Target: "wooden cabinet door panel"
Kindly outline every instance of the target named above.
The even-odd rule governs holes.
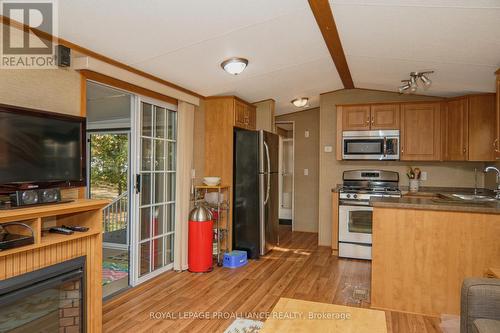
[[[400,104],[377,104],[371,106],[371,130],[396,129],[400,128]]]
[[[245,128],[246,126],[246,116],[248,113],[247,109],[247,105],[235,99],[234,104],[234,117],[235,121],[234,122],[234,126]]]
[[[496,118],[495,101],[495,94],[486,94],[482,95],[468,96],[468,108],[469,112],[468,123],[468,160],[473,161],[491,161],[495,160],[495,149],[496,127],[495,123],[491,120]]]
[[[446,132],[445,137],[446,141],[444,150],[445,154],[444,158],[447,160],[458,161],[463,161],[467,160],[468,136],[468,102],[467,98],[459,98],[447,102],[446,113],[446,123],[444,127]]]
[[[401,111],[401,160],[427,160],[425,161],[439,160],[441,156],[441,144],[440,103],[420,103],[416,104],[403,104]]]
[[[249,114],[249,119],[248,126],[247,124],[248,129],[255,130],[256,128],[256,108],[254,107],[248,106]]]
[[[370,130],[370,105],[354,105],[350,106],[341,106],[342,118],[342,127],[343,131],[364,130]]]

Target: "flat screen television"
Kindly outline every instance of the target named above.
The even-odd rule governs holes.
[[[25,189],[36,188],[67,187],[85,186],[86,167],[85,138],[85,118],[10,106],[0,104],[0,193],[5,194]]]

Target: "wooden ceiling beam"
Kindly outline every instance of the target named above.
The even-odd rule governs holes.
[[[310,6],[324,39],[333,61],[336,67],[345,89],[354,89],[354,84],[352,78],[346,59],[345,55],[334,19],[332,10],[328,1],[329,0],[308,0]]]

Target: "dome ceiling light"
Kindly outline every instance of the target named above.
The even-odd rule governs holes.
[[[248,64],[248,60],[244,58],[234,57],[226,60],[221,63],[221,67],[228,73],[233,75],[237,75],[243,72],[247,66]]]
[[[428,89],[432,83],[432,82],[427,75],[435,72],[433,71],[425,71],[421,72],[410,72],[410,80],[401,80],[402,84],[399,88],[399,93],[415,93],[419,87],[419,83],[420,81],[424,91]]]
[[[291,101],[291,103],[297,107],[301,108],[307,106],[308,104],[308,100],[310,100],[306,97],[301,97],[303,98],[297,98]]]

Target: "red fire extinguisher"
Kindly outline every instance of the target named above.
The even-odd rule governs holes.
[[[209,209],[198,203],[190,213],[188,232],[188,270],[191,272],[210,272],[213,268],[213,258],[212,251],[213,247],[212,243],[213,239],[213,221],[212,214]]]

